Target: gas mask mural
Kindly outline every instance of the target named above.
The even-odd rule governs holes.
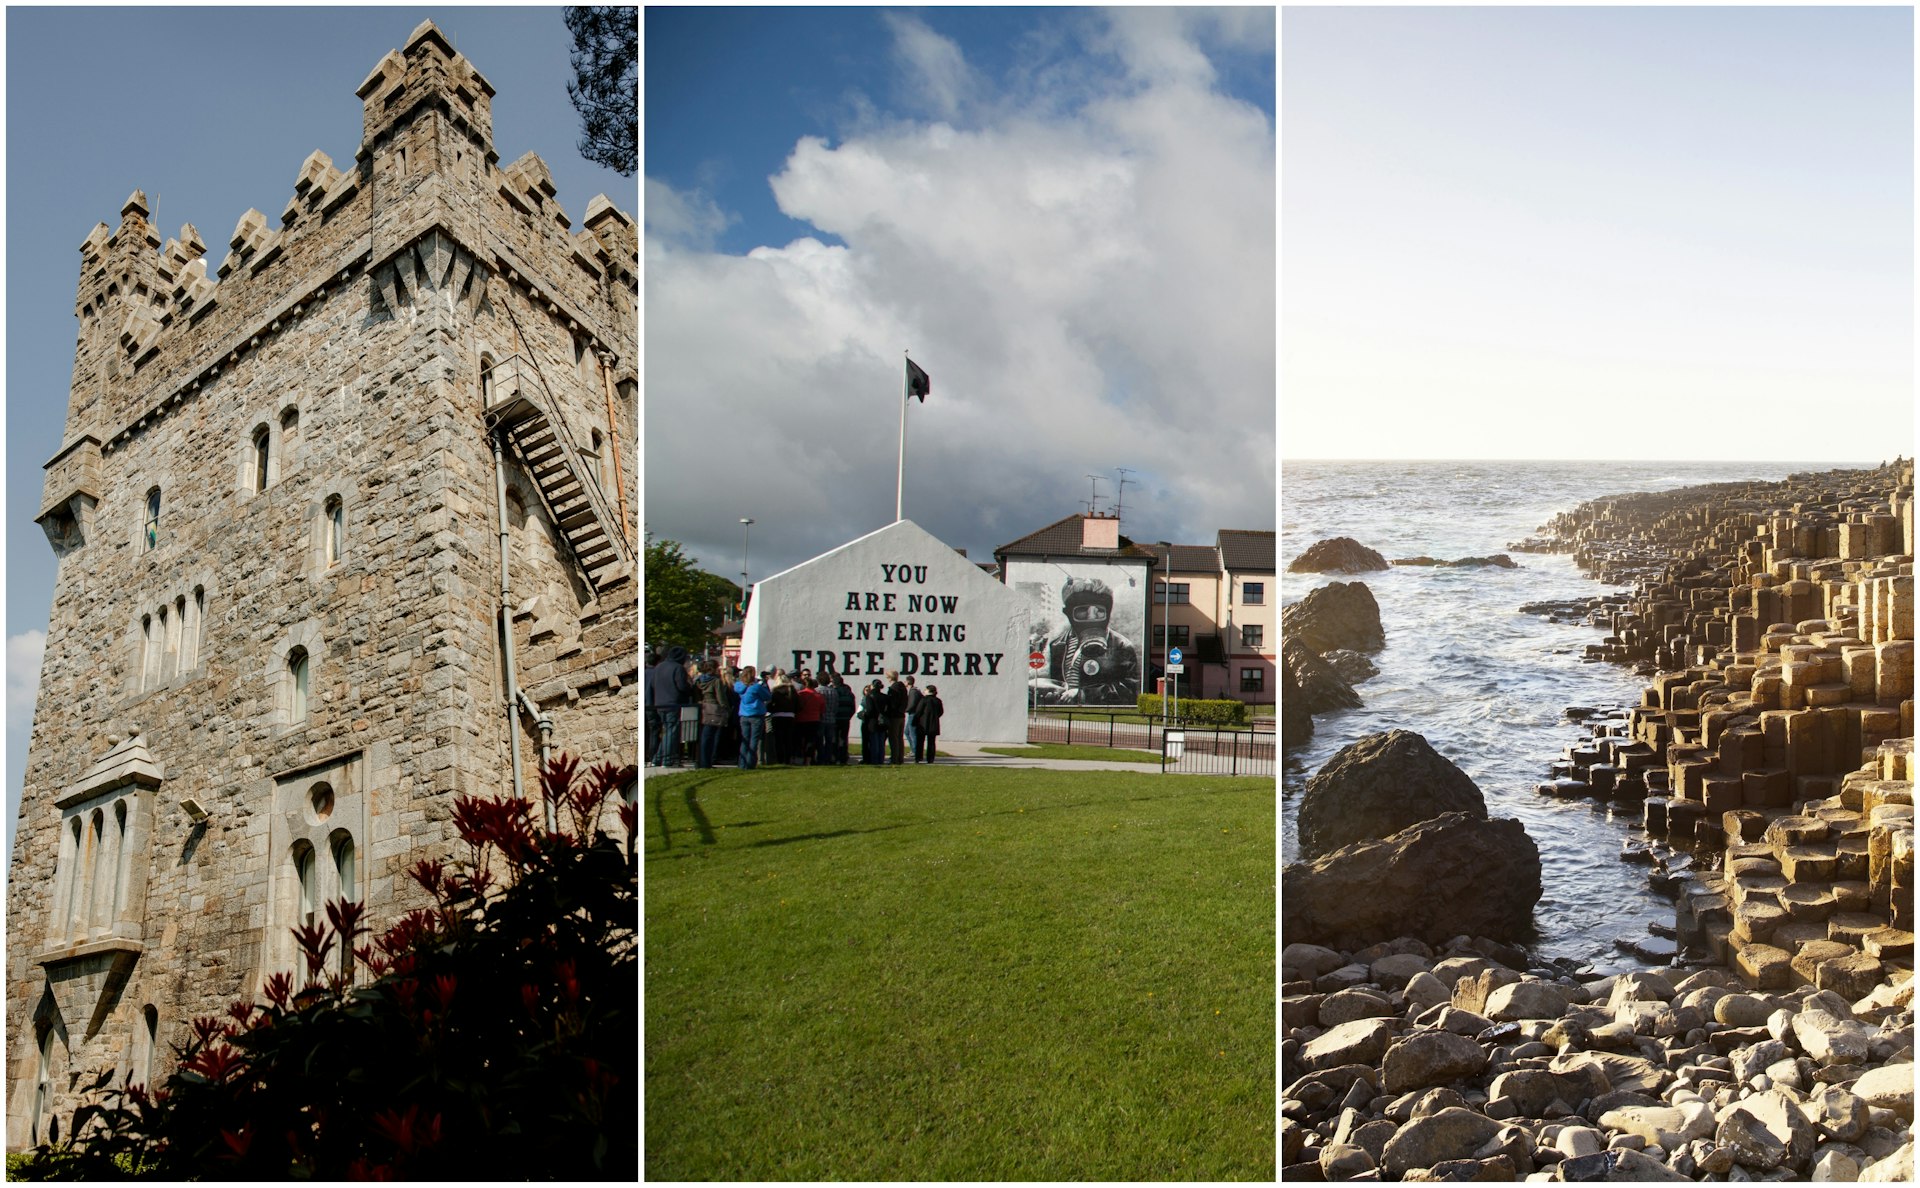
[[[1035,640],[1035,651],[1044,651],[1045,667],[1034,674],[1030,681],[1036,700],[1042,704],[1133,705],[1141,691],[1142,669],[1139,650],[1131,638],[1115,629],[1115,617],[1131,610],[1135,619],[1145,613],[1133,597],[1117,607],[1113,590],[1100,577],[1070,576],[1059,589],[1057,605],[1036,609],[1036,618],[1050,636]],[[1031,583],[1020,583],[1031,591]]]

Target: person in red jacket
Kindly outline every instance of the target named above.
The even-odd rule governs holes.
[[[795,713],[796,750],[795,761],[801,765],[810,765],[817,761],[819,754],[820,724],[824,709],[824,697],[818,690],[816,681],[808,675],[800,680]]]

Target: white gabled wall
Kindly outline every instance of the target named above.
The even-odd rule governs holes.
[[[1025,742],[1028,612],[1024,602],[957,552],[910,521],[900,521],[757,583],[743,628],[741,664],[789,669],[834,667],[855,690],[889,669],[914,674],[920,687],[937,686],[944,708],[941,737],[974,741]]]

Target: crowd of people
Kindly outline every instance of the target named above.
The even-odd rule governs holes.
[[[837,671],[771,669],[763,673],[751,665],[735,670],[710,659],[694,660],[677,645],[661,657],[650,656],[645,678],[648,767],[679,767],[691,748],[696,769],[731,761],[743,770],[767,765],[848,765],[852,724],[861,723],[861,764],[902,764],[910,750],[915,762],[934,763],[944,706],[934,685],[919,689],[913,676],[890,671],[856,692]],[[682,710],[698,705],[698,739],[682,738]]]

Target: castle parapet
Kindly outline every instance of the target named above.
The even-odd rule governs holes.
[[[413,32],[401,51],[389,52],[355,92],[364,102],[363,153],[369,151],[396,128],[408,122],[422,106],[440,106],[455,125],[475,139],[489,163],[494,160],[490,102],[495,93],[491,84],[457,51],[431,21],[423,21]]]

